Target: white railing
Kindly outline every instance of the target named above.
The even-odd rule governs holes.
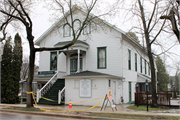
[[[58,104],[60,104],[62,99],[65,97],[65,87],[61,90],[59,90],[58,95]]]
[[[55,75],[43,86],[40,90],[38,88],[37,90],[37,97],[36,101],[39,102],[39,100],[41,97],[42,96],[46,93],[55,82],[56,81],[52,82],[52,81],[59,72],[59,71],[55,73],[57,74],[53,74]],[[57,80],[57,79],[56,78],[56,80]]]

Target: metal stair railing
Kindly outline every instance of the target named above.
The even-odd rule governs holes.
[[[58,95],[58,103],[59,105],[61,103],[61,99],[62,101],[65,96],[65,87],[61,90],[59,90]]]
[[[52,81],[59,72],[59,70],[57,73],[57,70],[55,75],[54,73],[54,75],[43,87],[39,90],[38,88],[37,93],[37,97],[36,101],[39,102],[39,100],[41,97],[42,96],[49,90],[51,86],[55,83],[57,79],[56,78],[55,82],[52,82]]]

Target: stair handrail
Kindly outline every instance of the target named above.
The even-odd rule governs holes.
[[[58,95],[58,104],[62,103],[61,102],[62,97],[62,93],[65,91],[65,87],[61,90],[59,90]]]
[[[42,90],[48,86],[50,84],[48,83],[52,83],[51,82],[59,72],[60,71],[54,71],[56,72],[52,78],[39,90],[37,91],[37,95],[38,99],[37,97],[37,102],[39,102],[39,98],[42,98],[40,97],[41,95]],[[49,89],[49,88],[48,87],[48,89]]]

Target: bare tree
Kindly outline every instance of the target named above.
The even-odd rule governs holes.
[[[149,59],[151,72],[151,82],[152,100],[152,105],[153,107],[157,107],[157,103],[156,86],[156,74],[154,56],[155,54],[153,50],[152,51],[152,46],[155,44],[159,44],[157,41],[157,39],[160,34],[165,26],[165,20],[163,21],[159,21],[161,20],[157,17],[163,14],[165,14],[165,10],[162,9],[164,4],[160,3],[164,1],[160,0],[152,0],[148,1],[144,0],[137,0],[132,2],[132,8],[128,10],[128,12],[132,12],[133,16],[132,14],[131,19],[135,17],[136,21],[136,24],[139,23],[139,26],[133,26],[136,31],[136,33],[138,33],[142,35],[142,40],[145,41],[145,46],[143,43],[143,45],[146,49],[147,54]]]
[[[179,13],[180,5],[180,1],[178,0],[168,0],[168,7],[170,6],[169,14],[167,15],[163,15],[159,18],[164,19],[170,20],[172,28],[172,30],[176,36],[180,44],[180,29],[179,31],[180,27],[180,11]]]
[[[54,0],[54,1],[59,7],[59,8],[63,14],[63,18],[69,26],[73,32],[73,38],[71,42],[61,47],[47,48],[49,47],[35,48],[34,43],[34,37],[32,33],[32,28],[33,24],[31,19],[29,15],[29,11],[28,9],[30,4],[32,4],[29,1],[25,0],[5,0],[0,3],[0,12],[3,16],[5,19],[1,22],[0,29],[1,31],[5,29],[7,25],[13,21],[15,22],[19,22],[25,27],[26,31],[27,38],[29,45],[30,50],[29,63],[29,70],[27,82],[27,91],[30,92],[32,91],[32,83],[34,76],[34,72],[35,54],[36,52],[47,51],[55,50],[59,50],[70,47],[72,45],[76,42],[85,26],[93,19],[98,17],[96,16],[91,16],[90,14],[94,7],[97,1],[98,0],[91,0],[90,2],[86,2],[86,0],[83,1],[86,9],[85,12],[85,17],[80,28],[77,30],[76,31],[73,25],[73,15],[74,5],[72,1],[73,0],[66,1],[62,4],[61,0]],[[27,97],[26,107],[33,107],[33,103],[32,96],[31,94],[28,94]],[[65,10],[64,3],[65,5],[66,3],[69,10],[67,13]],[[69,15],[71,22],[70,20],[69,22],[67,18]]]

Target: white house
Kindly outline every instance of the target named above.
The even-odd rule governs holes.
[[[145,86],[144,84],[146,80],[151,80],[149,65],[149,60],[145,49],[136,41],[120,29],[100,19],[96,20],[101,20],[98,25],[94,23],[89,22],[87,26],[82,32],[78,40],[70,47],[62,50],[56,51],[44,51],[40,53],[39,74],[34,79],[38,84],[38,88],[41,89],[40,95],[45,95],[45,97],[49,97],[55,100],[59,99],[57,96],[59,90],[65,89],[65,102],[69,102],[70,98],[73,101],[82,101],[101,97],[107,95],[111,91],[114,100],[116,104],[120,104],[123,100],[124,103],[134,101],[135,85],[136,83],[140,83],[139,91],[145,91]],[[63,18],[58,21],[36,40],[35,45],[38,45],[40,47],[55,47],[62,46],[70,42],[73,38],[71,28],[68,26]],[[82,25],[82,21],[84,20],[84,11],[80,9],[76,8],[73,12],[73,24],[75,27],[75,29]],[[100,100],[88,102],[82,103],[78,103],[78,105],[93,105],[97,104]],[[56,87],[51,85],[57,83],[57,81],[63,81],[62,86],[55,90],[50,90]],[[47,81],[51,79],[53,82],[49,82]],[[51,95],[46,96],[49,92]],[[67,17],[68,21],[71,18]],[[51,88],[48,86],[53,86]],[[51,94],[56,93],[53,95]],[[54,75],[52,79],[51,78]],[[47,83],[49,84],[45,85]]]

